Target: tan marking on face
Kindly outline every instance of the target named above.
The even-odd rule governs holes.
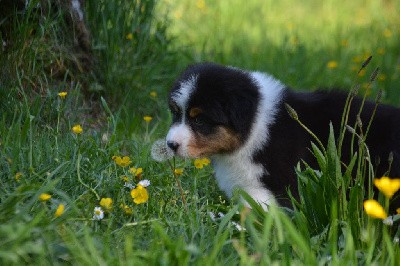
[[[195,108],[191,108],[189,112],[189,116],[192,118],[196,117],[197,116],[202,113],[203,113],[203,110],[197,107],[193,107]]]
[[[240,144],[240,140],[238,134],[236,134],[229,129],[225,127],[219,126],[215,134],[206,136],[198,134],[194,134],[189,141],[188,146],[188,153],[189,157],[197,158],[198,157],[208,156],[216,154],[220,154],[224,153],[231,152],[238,148]]]

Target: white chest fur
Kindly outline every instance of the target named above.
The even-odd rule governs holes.
[[[219,156],[213,157],[213,164],[215,172],[215,177],[221,190],[225,192],[228,197],[232,197],[234,190],[240,188],[251,196],[255,200],[263,205],[264,209],[267,209],[267,205],[276,204],[275,198],[271,192],[263,186],[260,180],[265,171],[262,165],[253,162],[247,158],[240,157],[239,153],[233,156]]]

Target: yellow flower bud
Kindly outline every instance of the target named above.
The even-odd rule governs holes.
[[[76,125],[72,127],[72,132],[76,134],[81,134],[83,131],[82,127],[80,125]]]
[[[43,201],[48,201],[51,197],[51,195],[46,193],[42,193],[39,197],[40,200]]]
[[[400,179],[392,179],[388,177],[383,177],[379,179],[374,179],[374,184],[386,197],[391,198],[400,188]]]
[[[367,199],[364,203],[364,207],[366,214],[374,218],[385,219],[387,218],[387,215],[384,209],[376,200],[372,199],[368,200]]]

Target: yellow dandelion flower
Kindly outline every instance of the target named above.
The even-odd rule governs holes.
[[[386,75],[384,74],[379,74],[377,78],[379,82],[380,81],[385,81],[386,79]]]
[[[153,91],[151,91],[149,95],[154,98],[158,97],[157,96],[157,92]]]
[[[42,193],[39,197],[40,201],[48,201],[51,197],[51,195],[46,193]]]
[[[178,168],[174,169],[174,174],[178,176],[182,175],[184,170],[182,169],[184,168]]]
[[[181,19],[183,14],[181,10],[178,10],[174,12],[173,15],[175,18],[175,19],[179,20],[177,19]]]
[[[374,184],[386,197],[391,198],[400,188],[400,179],[392,179],[388,177],[383,177],[379,179],[374,179]]]
[[[123,182],[128,182],[129,180],[130,179],[126,176],[122,176],[121,179]]]
[[[55,217],[59,217],[60,216],[64,213],[65,207],[63,204],[59,204],[59,205],[55,213]]]
[[[365,76],[366,72],[366,70],[365,69],[361,69],[357,75],[360,77],[361,77]]]
[[[141,177],[141,176],[143,172],[143,168],[140,167],[138,168],[133,167],[128,170],[132,175],[133,175],[137,177]]]
[[[131,161],[129,157],[127,156],[119,157],[121,156],[113,156],[113,160],[114,160],[116,164],[122,167],[126,167],[130,165],[131,163]]]
[[[384,209],[376,200],[372,199],[364,201],[364,207],[366,214],[374,218],[385,219],[387,218],[387,215]]]
[[[132,168],[128,168],[130,169],[127,171],[133,175],[135,175],[135,174],[137,170],[135,167],[130,167]]]
[[[396,210],[397,214],[400,214],[400,208],[397,208]]]
[[[82,127],[78,124],[72,127],[72,132],[75,134],[81,134],[83,131]]]
[[[128,33],[126,36],[127,41],[128,40],[132,40],[133,38],[133,34],[132,33]]]
[[[327,63],[327,68],[332,69],[334,69],[338,67],[338,65],[337,61],[332,61],[334,60],[330,61]]]
[[[344,47],[348,47],[349,44],[348,41],[349,40],[343,39],[341,41],[341,46]]]
[[[390,29],[385,29],[383,32],[384,37],[388,38],[392,37],[392,33]]]
[[[143,117],[144,121],[146,121],[148,124],[153,118],[151,116],[145,116]]]
[[[196,160],[194,162],[195,168],[200,169],[201,169],[205,166],[209,164],[210,164],[210,160],[207,158],[202,158],[198,159],[194,159]]]
[[[354,64],[351,68],[351,71],[356,72],[360,69],[359,68],[358,66],[354,66]]]
[[[356,56],[352,58],[352,61],[355,63],[361,63],[362,59],[363,60],[362,56]]]
[[[195,168],[200,169],[202,169],[204,166],[200,159],[196,159],[194,162],[194,164]]]
[[[206,8],[206,4],[204,0],[198,0],[196,4],[197,8],[201,10],[205,10]]]
[[[202,158],[201,160],[203,164],[204,166],[205,164],[205,166],[210,164],[211,163],[210,159],[206,158]]]
[[[297,46],[299,43],[299,39],[295,36],[291,36],[290,38],[290,42],[293,46]]]
[[[149,197],[147,190],[142,185],[138,185],[136,188],[132,189],[131,193],[131,197],[133,198],[134,203],[139,204],[141,204],[147,202]]]
[[[101,202],[99,203],[102,208],[103,206],[105,210],[110,210],[112,209],[112,205],[113,201],[111,198],[103,198],[99,201]]]
[[[58,93],[58,95],[61,99],[65,99],[66,95],[67,97],[67,92],[62,92]]]
[[[17,172],[15,175],[15,177],[14,177],[17,182],[19,182],[21,178],[23,175],[21,172]]]
[[[123,209],[125,214],[127,215],[131,215],[133,214],[133,210],[130,206],[121,204],[121,208]]]
[[[142,176],[143,170],[140,166],[139,169],[138,167],[135,173],[135,176],[139,178]]]

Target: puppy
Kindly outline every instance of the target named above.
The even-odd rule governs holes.
[[[242,189],[266,208],[271,204],[290,207],[291,205],[287,192],[287,187],[298,198],[297,181],[294,168],[299,161],[303,160],[313,167],[317,167],[315,158],[310,151],[311,143],[314,139],[299,124],[290,117],[285,108],[285,102],[297,111],[300,120],[326,145],[329,133],[329,123],[333,124],[336,136],[338,138],[342,115],[347,95],[339,92],[320,91],[308,93],[292,91],[279,81],[264,73],[243,70],[211,63],[203,63],[190,66],[178,78],[169,94],[169,104],[173,119],[172,124],[166,138],[167,146],[178,156],[190,158],[210,157],[215,171],[215,176],[220,188],[230,198],[236,187]],[[381,158],[376,170],[378,178],[387,171],[389,152],[394,153],[390,176],[400,176],[400,109],[385,105],[379,105],[366,140],[372,159]],[[361,116],[363,122],[364,133],[376,103],[365,102]],[[352,102],[348,124],[353,126],[362,101],[356,97]],[[347,133],[343,143],[342,161],[347,164],[350,156],[351,136]]]

